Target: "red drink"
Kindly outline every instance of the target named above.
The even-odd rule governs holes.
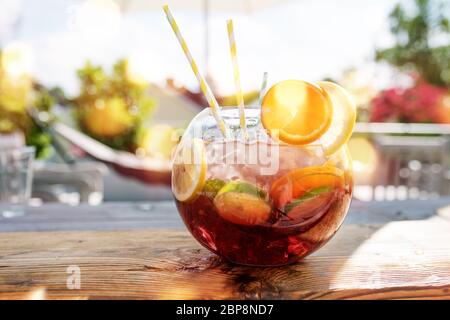
[[[255,225],[242,225],[231,222],[221,217],[214,205],[213,200],[206,195],[201,195],[191,203],[182,203],[177,200],[177,207],[187,227],[194,237],[204,246],[215,253],[233,262],[241,264],[263,266],[271,266],[282,265],[296,261],[318,249],[333,236],[341,224],[347,212],[350,202],[352,192],[348,189],[340,189],[322,206],[317,210],[306,220],[291,220],[275,208],[271,209],[270,218],[265,224]]]

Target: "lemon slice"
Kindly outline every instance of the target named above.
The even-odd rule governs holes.
[[[302,145],[315,141],[327,131],[331,123],[333,114],[333,110],[330,99],[325,91],[317,85],[305,81],[297,80],[287,80],[278,83],[271,87],[263,98],[261,109],[261,121],[263,126],[271,136],[289,144]]]
[[[206,155],[204,143],[201,139],[189,139],[181,142],[176,151],[173,159],[172,176],[172,191],[176,199],[183,202],[193,200],[201,191],[205,183],[206,173],[207,168]]]
[[[323,146],[325,154],[328,156],[333,154],[341,148],[349,139],[353,131],[356,119],[356,107],[351,97],[344,88],[334,83],[325,81],[321,81],[317,83],[323,90],[327,92],[331,100],[333,109],[333,118],[330,126],[326,132],[319,138]]]

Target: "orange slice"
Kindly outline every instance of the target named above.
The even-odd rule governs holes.
[[[333,109],[332,111],[331,101],[327,93],[318,86],[308,82],[299,80],[287,80],[278,83],[270,88],[264,97],[261,108],[261,118],[262,124],[271,136],[289,144],[304,145],[316,140],[326,132],[331,123]]]
[[[344,88],[334,83],[325,81],[322,81],[317,83],[323,90],[327,92],[331,100],[333,109],[333,118],[330,126],[328,129],[320,138],[321,143],[327,156],[333,154],[341,148],[349,139],[353,131],[356,119],[356,106],[351,97]]]
[[[272,185],[269,194],[274,204],[278,208],[283,209],[288,204],[315,189],[323,188],[327,188],[330,190],[343,187],[345,182],[344,170],[331,166],[313,166],[294,170],[277,179]]]

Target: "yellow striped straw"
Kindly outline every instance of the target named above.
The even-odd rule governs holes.
[[[193,71],[199,83],[201,90],[206,98],[211,109],[213,115],[218,125],[220,130],[225,138],[229,138],[229,131],[226,124],[222,118],[219,113],[220,107],[211,90],[204,78],[200,73],[198,67],[189,50],[186,43],[172,14],[169,9],[168,5],[164,5],[163,9],[166,15],[167,19],[170,24],[172,28]]]
[[[245,140],[249,139],[248,138],[248,134],[246,124],[245,112],[244,110],[245,108],[243,95],[241,85],[239,69],[238,65],[237,56],[236,43],[234,34],[233,21],[231,20],[227,20],[227,26],[231,57],[232,62],[233,66],[235,87],[236,87],[236,98],[239,110],[240,122],[240,126]]]

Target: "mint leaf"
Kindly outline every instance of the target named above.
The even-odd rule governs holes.
[[[328,186],[323,186],[311,190],[308,192],[304,194],[299,198],[294,200],[285,206],[284,211],[286,213],[287,213],[297,206],[308,200],[309,200],[321,194],[327,192],[331,192],[332,188]]]

